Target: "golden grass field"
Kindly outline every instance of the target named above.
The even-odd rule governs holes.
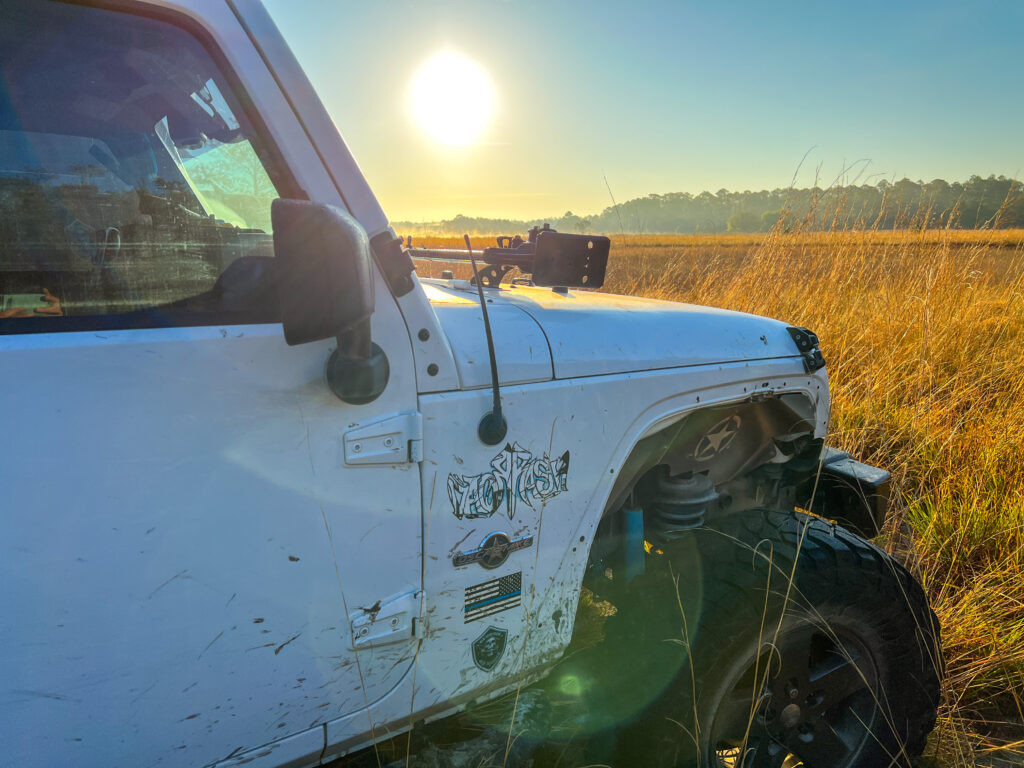
[[[933,764],[967,766],[992,758],[1024,753],[1024,713],[1024,305],[1024,230],[975,231],[927,230],[920,231],[684,236],[614,236],[605,291],[684,301],[770,316],[816,330],[822,342],[834,395],[830,443],[893,472],[893,513],[880,542],[917,572],[941,621],[947,669],[943,708],[928,750]],[[460,238],[417,239],[417,245],[461,247]],[[439,275],[443,264],[420,264],[420,274]],[[468,267],[456,267],[457,276],[468,277]],[[474,247],[490,244],[476,237]]]

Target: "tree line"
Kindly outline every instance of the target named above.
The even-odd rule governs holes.
[[[937,179],[927,182],[904,179],[894,182],[884,180],[872,184],[734,192],[723,188],[716,192],[652,194],[607,207],[600,213],[582,217],[569,210],[560,216],[526,221],[458,215],[451,219],[432,223],[394,222],[397,231],[429,234],[518,233],[547,221],[559,231],[576,232],[677,233],[766,232],[777,226],[786,231],[805,230],[893,229],[917,227],[982,228],[1024,228],[1024,185],[1016,179],[993,175],[983,178],[975,174],[964,182]]]

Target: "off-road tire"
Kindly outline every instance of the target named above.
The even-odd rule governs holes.
[[[606,717],[616,735],[611,757],[615,765],[787,768],[802,763],[809,768],[878,768],[910,765],[922,750],[935,721],[942,671],[938,623],[919,585],[907,570],[876,546],[829,522],[797,512],[756,510],[735,514],[695,531],[649,561],[647,574],[636,581],[606,626],[602,665],[623,672],[605,689]],[[746,710],[735,704],[749,695]]]

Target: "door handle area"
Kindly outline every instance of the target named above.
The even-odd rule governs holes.
[[[422,596],[422,590],[406,594],[382,604],[380,601],[370,608],[360,608],[349,616],[351,633],[351,647],[355,650],[408,640],[422,634],[422,627],[417,627]]]

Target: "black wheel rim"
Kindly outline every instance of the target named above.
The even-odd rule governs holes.
[[[806,623],[781,630],[772,642],[761,642],[759,652],[733,668],[713,716],[709,741],[715,760],[712,764],[725,768],[844,768],[853,764],[873,735],[871,730],[876,724],[879,699],[878,669],[866,643],[851,632]]]

